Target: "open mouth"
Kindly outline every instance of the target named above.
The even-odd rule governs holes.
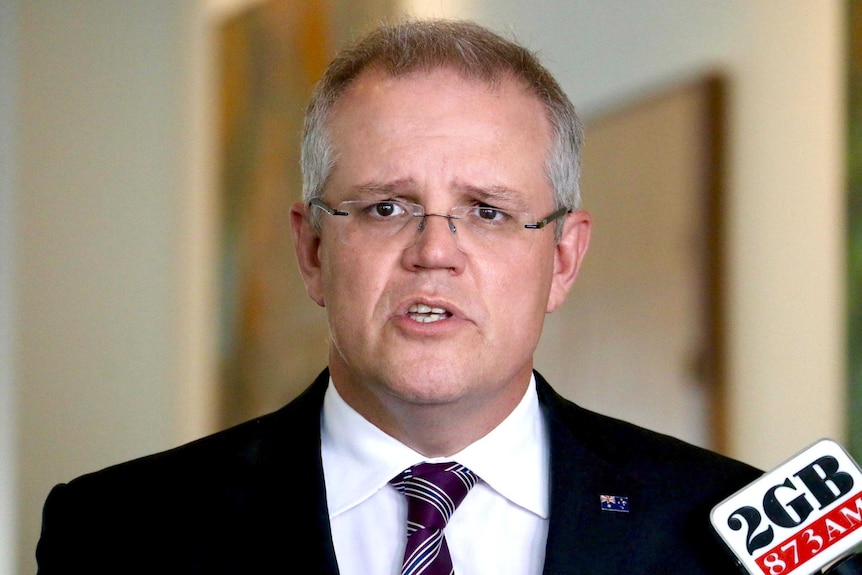
[[[420,323],[432,323],[449,318],[452,314],[443,308],[433,307],[423,304],[413,304],[409,309],[407,314],[409,318]]]

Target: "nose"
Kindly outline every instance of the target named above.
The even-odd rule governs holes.
[[[403,252],[403,261],[406,268],[415,271],[435,269],[447,269],[457,273],[463,271],[466,256],[460,247],[456,220],[447,214],[441,214],[427,213],[420,219],[414,240]]]

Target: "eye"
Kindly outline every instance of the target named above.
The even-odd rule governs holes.
[[[383,201],[379,202],[375,202],[367,206],[365,210],[369,217],[380,219],[392,219],[406,214],[407,212],[406,208],[399,202],[391,201]]]
[[[501,210],[488,206],[480,206],[476,208],[476,212],[477,216],[481,219],[490,221],[497,220],[501,218],[505,215]]]
[[[504,224],[511,220],[511,216],[510,213],[503,209],[497,208],[486,204],[482,204],[473,207],[470,212],[471,216],[477,223],[486,224]]]

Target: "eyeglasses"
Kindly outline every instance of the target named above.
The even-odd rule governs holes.
[[[465,250],[474,249],[504,251],[529,242],[522,230],[540,230],[571,211],[564,207],[556,210],[542,220],[536,220],[531,213],[498,208],[482,204],[476,205],[456,206],[447,213],[427,213],[422,205],[398,200],[350,200],[341,202],[334,209],[318,197],[310,201],[309,205],[335,217],[338,238],[347,245],[369,247],[392,247],[392,238],[402,239],[404,246],[426,227],[427,216],[447,218],[450,231],[457,235],[460,247]],[[411,233],[409,223],[419,218],[417,228]]]

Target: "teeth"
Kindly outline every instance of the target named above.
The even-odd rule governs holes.
[[[409,308],[409,313],[421,313],[425,314],[429,313],[438,314],[445,314],[446,310],[442,308],[436,307],[433,308],[424,304],[414,304]]]
[[[420,323],[430,323],[438,321],[445,318],[445,315],[434,314],[430,315],[411,315],[410,318]]]
[[[445,319],[450,315],[445,309],[437,307],[433,307],[423,304],[414,304],[409,308],[408,313],[410,318],[420,323],[430,323]]]

